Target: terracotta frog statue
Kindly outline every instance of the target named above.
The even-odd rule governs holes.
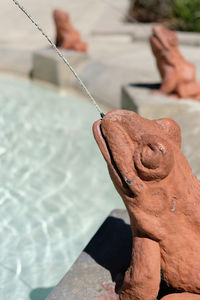
[[[68,49],[77,51],[86,52],[87,50],[87,43],[81,41],[80,35],[78,31],[74,29],[70,22],[69,14],[58,9],[54,9],[53,15],[56,27],[56,46],[61,48],[64,49]]]
[[[162,300],[200,300],[200,184],[198,180],[193,174],[188,162],[181,151],[181,136],[180,129],[177,123],[170,119],[163,119],[151,120],[145,119],[131,111],[119,110],[114,110],[107,113],[102,120],[96,121],[93,126],[94,137],[107,163],[109,172],[116,189],[122,198],[129,214],[133,240],[132,257],[130,266],[125,275],[119,295],[110,293],[99,299],[144,300],[155,300],[158,294],[161,277],[161,272],[167,284],[180,292],[167,295]]]
[[[180,52],[178,48],[178,39],[176,33],[172,31],[166,29],[160,25],[154,25],[153,28],[153,34],[150,38],[150,42],[153,53],[156,59],[158,69],[161,76],[162,80],[160,91],[166,94],[172,94],[179,98],[192,98],[200,101],[200,84],[196,80],[195,68],[193,64],[186,61]]]

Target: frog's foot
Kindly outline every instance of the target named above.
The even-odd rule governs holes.
[[[191,81],[193,82],[183,83],[178,85],[177,88],[177,92],[180,98],[186,98],[199,99],[200,91],[200,82]]]
[[[186,293],[180,293],[176,294],[171,294],[166,296],[160,299],[163,300],[200,300],[200,295],[196,294]]]
[[[177,95],[179,94],[173,93],[168,93],[168,94],[163,92],[161,89],[158,89],[156,90],[151,91],[152,94],[156,96],[160,96],[165,95],[170,96],[168,97],[178,99],[181,97]]]
[[[104,287],[105,293],[98,296],[97,297],[96,299],[101,300],[119,300],[119,296],[115,293],[115,283],[103,283],[102,285],[103,289]]]
[[[73,46],[74,50],[82,52],[87,52],[88,47],[87,44],[87,43],[79,41],[76,43],[75,42],[74,48]]]
[[[179,94],[172,93],[168,95],[170,98],[177,99],[177,100],[181,98],[177,95]]]
[[[156,90],[152,90],[151,93],[156,96],[162,95],[164,93],[159,89],[154,89]]]

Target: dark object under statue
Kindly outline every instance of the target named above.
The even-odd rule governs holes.
[[[161,279],[161,273],[166,283],[177,291],[162,298],[162,300],[200,300],[200,194],[200,184],[198,180],[193,174],[188,162],[181,151],[181,133],[178,124],[170,119],[163,119],[151,120],[145,119],[131,111],[119,110],[114,110],[107,113],[103,119],[96,122],[93,126],[94,135],[98,145],[107,163],[109,172],[116,189],[122,198],[129,214],[133,240],[132,257],[130,266],[126,272],[119,294],[116,294],[113,287],[109,285],[105,288],[108,290],[107,294],[99,296],[99,299],[144,300],[152,300],[157,298]]]
[[[191,98],[196,100],[200,100],[200,83],[196,81],[196,75],[195,66],[191,63],[185,60],[178,48],[178,40],[177,36],[175,32],[167,29],[160,25],[154,25],[153,28],[153,33],[150,38],[150,42],[152,50],[156,60],[158,69],[161,76],[162,80],[160,91],[166,94],[170,94],[178,98]]]
[[[58,9],[54,9],[53,15],[56,27],[56,46],[63,49],[67,49],[76,51],[87,52],[87,47],[88,49],[87,43],[82,41],[80,35],[78,31],[74,29],[70,22],[70,19],[69,14]]]

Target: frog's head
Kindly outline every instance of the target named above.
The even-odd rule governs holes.
[[[54,9],[53,14],[54,19],[56,26],[60,28],[60,27],[63,28],[61,27],[66,26],[66,24],[70,23],[70,19],[69,14],[59,9]]]
[[[111,178],[116,188],[124,200],[130,198],[138,197],[147,186],[152,182],[159,182],[166,178],[172,171],[174,163],[174,147],[180,150],[181,139],[180,128],[173,120],[167,119],[150,120],[143,118],[132,111],[120,110],[114,110],[107,113],[102,120],[96,121],[93,126],[93,130],[96,141],[107,163]]]
[[[152,29],[153,34],[152,35],[150,38],[151,45],[153,50],[155,51],[159,51],[164,50],[162,49],[168,50],[174,47],[177,47],[178,43],[178,39],[176,33],[170,30],[168,30],[162,26],[160,25],[154,25]]]

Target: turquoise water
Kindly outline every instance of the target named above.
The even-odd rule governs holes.
[[[91,128],[93,122],[99,117],[94,107],[88,103],[71,95],[60,94],[56,91],[44,88],[29,82],[0,77],[0,224],[0,239],[1,243],[0,268],[0,300],[7,300],[43,300],[50,290],[63,276],[107,215],[114,208],[121,207],[122,203],[114,189],[108,175],[105,163],[93,139]]]

